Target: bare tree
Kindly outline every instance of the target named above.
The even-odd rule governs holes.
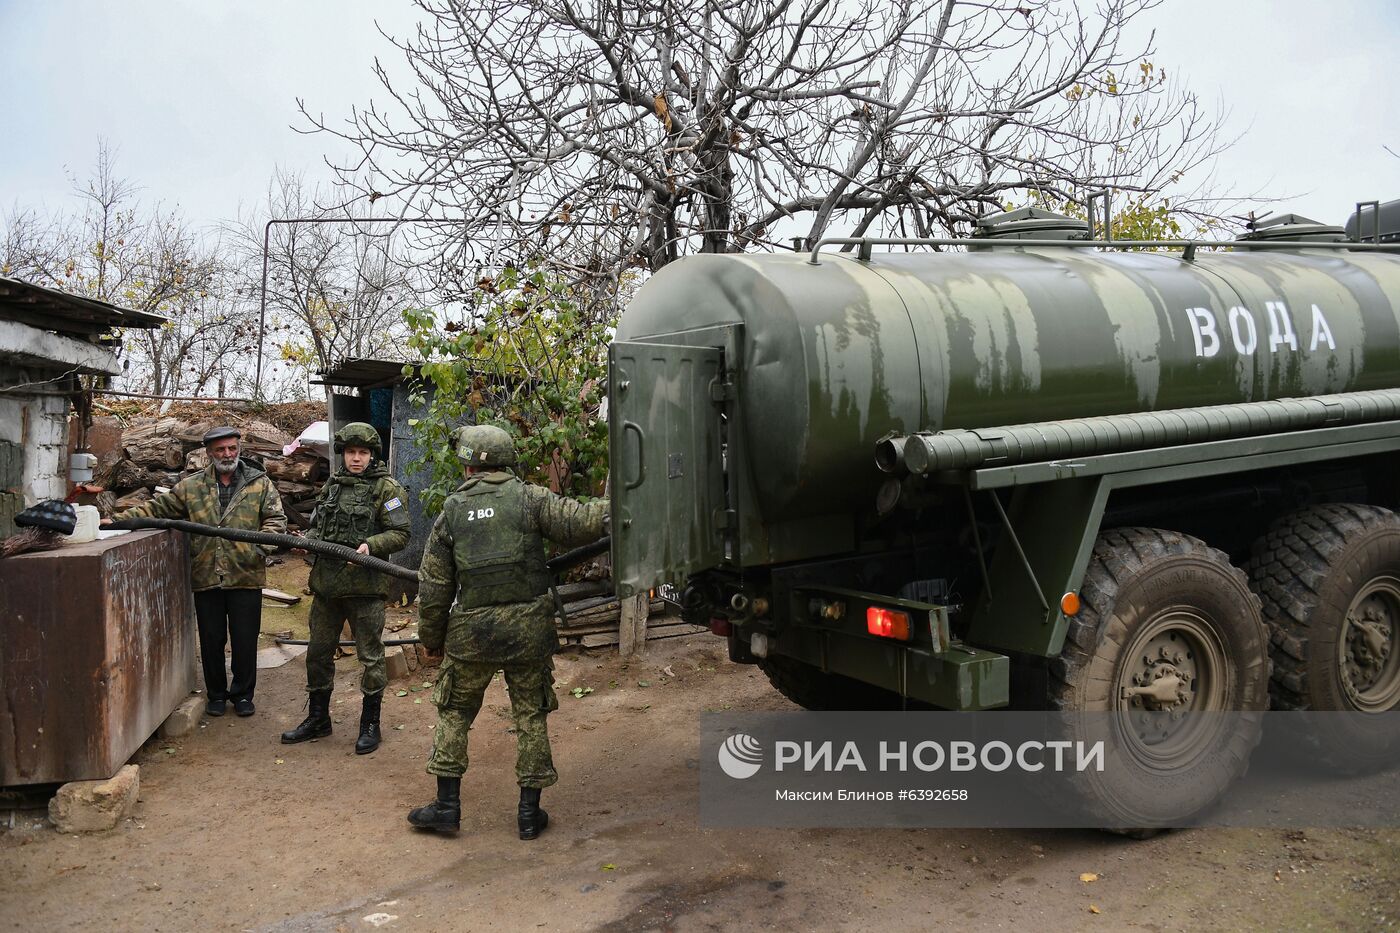
[[[321,192],[307,186],[300,175],[278,172],[269,185],[264,212],[236,229],[242,257],[242,293],[256,301],[261,289],[263,226],[267,218],[304,219],[308,222],[272,226],[268,251],[267,305],[269,314],[267,341],[274,357],[307,376],[316,369],[325,370],[348,357],[403,357],[403,311],[421,301],[407,266],[394,255],[392,234],[355,224],[365,212],[323,208]]]
[[[1105,185],[1144,196],[1170,190],[1178,207],[1205,178],[1207,163],[1221,147],[1217,121],[1151,60],[1151,42],[1129,44],[1125,29],[1156,0],[1102,0],[1093,12],[1051,0],[549,0],[417,0],[423,19],[414,35],[393,40],[413,73],[411,85],[376,65],[391,104],[360,109],[334,124],[301,105],[312,127],[350,141],[359,157],[337,169],[351,196],[393,204],[405,215],[461,215],[466,230],[422,230],[418,247],[439,259],[440,286],[467,294],[477,264],[542,257],[575,282],[615,289],[628,267],[656,270],[684,253],[806,243],[835,234],[933,235],[966,229],[980,215],[1035,196],[1072,202]]]
[[[219,245],[193,229],[178,212],[140,204],[136,185],[116,172],[114,152],[102,141],[90,176],[73,182],[82,207],[76,214],[45,217],[17,206],[6,217],[0,266],[8,274],[129,309],[161,315],[169,320],[160,328],[127,330],[123,335],[123,352],[131,365],[123,383],[128,388],[160,395],[203,392],[238,369],[238,356],[251,350],[255,331],[248,309],[225,291],[225,271],[219,260]]]

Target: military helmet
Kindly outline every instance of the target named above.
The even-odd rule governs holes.
[[[457,428],[453,435],[456,455],[466,466],[483,467],[509,467],[516,465],[517,459],[513,440],[508,432],[494,425],[470,425]]]
[[[334,448],[336,453],[342,453],[346,446],[356,446],[369,448],[377,458],[381,452],[381,441],[378,432],[372,425],[362,422],[353,422],[343,426],[334,436]]]

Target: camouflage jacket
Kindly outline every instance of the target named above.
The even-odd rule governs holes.
[[[373,460],[362,474],[354,474],[343,468],[338,469],[324,485],[318,498],[308,537],[356,548],[367,542],[371,556],[383,558],[404,548],[410,539],[410,520],[408,514],[408,495],[403,486],[393,479],[383,461]],[[331,557],[317,556],[308,585],[314,594],[327,597],[388,596],[388,580],[382,573]]]
[[[115,519],[146,517],[186,520],[212,526],[286,534],[287,525],[279,494],[264,470],[252,460],[242,458],[233,479],[234,491],[227,511],[221,514],[218,486],[213,465],[180,481],[168,492],[159,495],[149,502],[115,515]],[[192,587],[197,591],[218,588],[262,588],[266,580],[265,555],[271,551],[257,545],[201,535],[190,535]]]
[[[544,565],[543,538],[568,547],[586,544],[602,536],[608,508],[606,499],[583,504],[521,481],[507,471],[474,474],[448,498],[428,540],[419,573],[419,636],[426,648],[459,660],[506,664],[548,659],[558,645],[553,606]],[[493,568],[489,557],[474,559],[484,552],[510,553],[513,546],[515,557],[503,557]],[[511,600],[495,602],[481,592],[510,595]],[[504,580],[498,567],[518,576]],[[497,488],[476,488],[478,483]],[[483,502],[491,513],[483,515]]]

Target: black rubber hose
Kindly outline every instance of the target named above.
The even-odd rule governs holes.
[[[273,547],[280,546],[302,549],[364,566],[377,571],[416,582],[419,577],[415,569],[400,566],[376,557],[359,553],[354,549],[343,545],[302,537],[212,526],[181,520],[142,517],[116,521],[102,527],[107,529],[126,530],[137,530],[150,528],[179,530],[184,532]]]
[[[611,544],[611,535],[606,535],[592,543],[579,547],[563,553],[547,561],[546,566],[551,573],[555,573],[573,566],[608,550]]]
[[[171,529],[191,533],[268,546],[282,546],[302,549],[355,563],[386,574],[417,582],[417,571],[372,556],[360,554],[355,550],[346,546],[309,538],[212,526],[181,520],[142,517],[113,522],[101,527],[114,530]],[[594,542],[566,552],[548,561],[545,566],[552,574],[561,571],[608,550],[611,543],[611,536],[605,536]]]
[[[401,646],[421,644],[420,638],[406,638],[402,639],[384,639],[381,643],[384,647]],[[277,645],[309,646],[310,641],[302,639],[290,639],[277,637],[275,641]],[[354,647],[357,643],[352,640],[340,640],[336,644],[341,647]]]

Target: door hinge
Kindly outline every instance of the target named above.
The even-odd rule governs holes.
[[[733,374],[725,373],[710,380],[709,391],[711,401],[717,403],[732,401],[737,398],[737,387],[733,379]]]

